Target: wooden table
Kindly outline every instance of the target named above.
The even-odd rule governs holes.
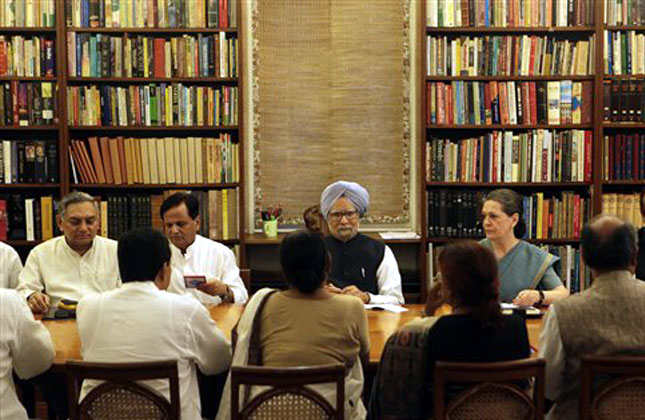
[[[378,364],[385,344],[389,336],[399,328],[414,318],[421,315],[423,305],[405,305],[409,310],[403,313],[397,314],[383,311],[367,310],[371,348],[370,355],[370,364]],[[60,367],[68,360],[81,360],[80,341],[75,320],[47,320],[42,321],[51,334],[55,350],[55,358],[54,363]],[[243,311],[244,307],[240,305],[226,304],[210,308],[211,317],[215,320],[218,326],[230,340],[232,330]],[[527,327],[531,346],[536,350],[538,342],[542,319],[527,319]],[[450,309],[445,307],[439,310],[440,313],[447,313]]]

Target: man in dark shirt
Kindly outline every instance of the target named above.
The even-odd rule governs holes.
[[[400,304],[404,303],[401,287],[401,279],[396,260],[390,248],[381,242],[359,233],[359,220],[365,213],[369,204],[369,193],[361,185],[352,182],[338,181],[328,186],[321,195],[320,210],[326,220],[331,234],[324,239],[332,258],[331,280],[332,284],[328,289],[333,292],[353,295],[362,299],[364,303],[387,303]]]

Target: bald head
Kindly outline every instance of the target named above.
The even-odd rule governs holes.
[[[637,244],[637,236],[635,228],[629,223],[614,216],[600,215],[587,224],[582,231],[581,238],[582,253],[585,264],[593,270],[600,272],[619,270],[629,270],[633,272],[636,264]]]

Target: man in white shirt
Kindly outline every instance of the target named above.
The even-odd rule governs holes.
[[[248,293],[240,277],[234,254],[228,247],[197,234],[200,227],[199,204],[197,199],[189,193],[180,192],[172,195],[165,199],[160,209],[160,215],[163,221],[165,234],[171,242],[173,276],[169,291],[180,294],[190,294],[206,305],[216,305],[222,302],[244,304],[248,299]],[[195,288],[187,286],[183,276],[204,276],[206,281]]]
[[[98,210],[92,196],[81,192],[72,192],[61,199],[60,213],[57,217],[57,223],[64,235],[49,240],[35,247],[29,254],[24,268],[20,274],[18,290],[27,301],[32,311],[36,313],[48,312],[51,307],[54,311],[62,299],[77,301],[86,294],[110,290],[118,287],[120,283],[116,251],[117,246],[116,241],[98,236],[99,223]]]
[[[359,233],[359,219],[366,213],[369,203],[369,194],[365,188],[355,182],[339,181],[326,187],[321,195],[320,204],[321,213],[326,220],[331,234],[325,238],[325,243],[330,254],[332,263],[330,279],[333,284],[327,288],[331,292],[352,295],[360,298],[364,303],[383,304],[403,304],[404,300],[398,264],[391,249],[381,242]]]
[[[0,241],[0,288],[4,288],[15,289],[18,284],[18,276],[23,267],[18,253],[10,246]]]
[[[204,374],[211,375],[225,371],[231,364],[231,349],[229,343],[203,306],[193,298],[165,292],[170,282],[171,271],[170,266],[171,252],[167,240],[160,232],[147,228],[137,228],[120,237],[118,245],[118,258],[123,284],[119,289],[82,298],[77,307],[77,324],[81,341],[81,351],[84,360],[94,362],[108,362],[120,363],[153,361],[177,359],[180,393],[181,419],[201,419],[196,365]],[[167,380],[149,381],[150,387],[169,399],[169,386]],[[84,387],[82,396],[89,392],[90,386]]]
[[[40,321],[35,321],[24,300],[15,290],[0,289],[0,420],[20,420],[28,418],[25,410],[16,396],[12,376],[14,370],[22,379],[27,379],[43,372],[51,366],[54,356],[53,344],[49,332]]]
[[[575,420],[579,417],[580,358],[583,353],[603,356],[624,355],[645,355],[645,331],[641,323],[645,316],[645,283],[634,278],[637,250],[636,231],[630,224],[613,216],[600,215],[583,228],[581,235],[581,247],[583,260],[591,270],[593,281],[590,288],[552,304],[545,318],[540,338],[540,356],[546,360],[545,396],[555,403],[546,417],[551,420]]]

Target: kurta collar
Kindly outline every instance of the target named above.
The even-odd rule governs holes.
[[[153,281],[135,281],[131,282],[127,282],[122,284],[121,288],[126,289],[146,291],[151,291],[153,292],[160,291]]]
[[[83,258],[89,255],[96,247],[97,237],[95,236],[92,242],[92,244],[88,250],[85,254],[81,255],[76,251],[70,247],[65,236],[64,235],[60,238],[62,239],[63,246],[66,251],[67,252],[73,256],[77,258]]]

